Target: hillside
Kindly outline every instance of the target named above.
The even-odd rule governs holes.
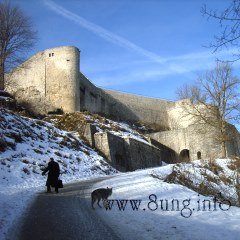
[[[62,115],[52,115],[47,116],[44,120],[51,122],[57,127],[64,130],[69,131],[77,131],[80,136],[84,138],[84,131],[87,123],[91,123],[92,125],[96,126],[98,132],[100,133],[106,131],[108,131],[113,134],[124,138],[129,137],[145,143],[149,145],[147,138],[142,134],[145,132],[151,131],[151,130],[142,125],[130,124],[132,125],[126,124],[128,123],[114,121],[110,119],[97,114],[92,114],[89,112],[77,112],[73,113],[69,113]]]
[[[48,117],[44,119],[54,123],[59,128],[69,131],[77,131],[81,138],[85,140],[91,147],[95,149],[111,163],[113,167],[122,172],[127,171],[132,171],[144,168],[161,166],[164,159],[163,149],[160,149],[152,144],[150,139],[144,136],[143,131],[148,131],[145,127],[138,124],[114,121],[105,117],[87,112],[76,112],[72,113],[68,113],[61,115],[48,116]]]
[[[240,169],[239,167],[240,161],[239,157],[234,159],[226,159],[204,160],[196,160],[189,163],[182,163],[174,164],[170,172],[167,176],[163,176],[159,175],[157,171],[152,173],[152,176],[168,183],[173,183],[182,185],[196,192],[205,196],[212,196],[210,197],[218,196],[218,201],[225,203],[229,203],[233,206],[240,206],[240,184],[239,186],[240,177],[239,179]]]
[[[60,176],[64,184],[68,182],[77,181],[87,178],[108,175],[118,172],[113,168],[95,151],[89,147],[79,138],[77,133],[72,133],[61,130],[53,126],[53,124],[40,120],[23,117],[11,111],[0,107],[0,177],[1,181],[0,190],[0,202],[1,206],[0,213],[0,239],[4,239],[4,236],[12,222],[17,219],[26,208],[37,192],[41,191],[45,191],[45,187],[46,177],[41,175],[42,170],[46,167],[50,157],[52,157],[60,164],[61,174]]]
[[[0,114],[1,154],[1,178],[6,185],[12,184],[27,185],[31,184],[32,185],[42,180],[41,171],[46,165],[50,157],[52,157],[60,164],[62,177],[65,181],[81,179],[89,176],[110,174],[116,172],[116,171],[105,162],[103,158],[85,144],[76,134],[67,132],[59,129],[55,127],[51,124],[43,121],[22,117],[9,111],[4,109],[0,109]]]

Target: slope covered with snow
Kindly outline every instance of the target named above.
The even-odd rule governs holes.
[[[94,185],[93,189],[104,187],[112,187],[113,194],[109,197],[108,210],[95,206],[95,212],[98,214],[116,230],[123,239],[141,240],[150,239],[160,239],[164,240],[168,239],[187,240],[213,240],[217,239],[226,240],[238,240],[240,235],[239,218],[240,220],[240,208],[219,203],[218,198],[204,196],[179,184],[167,183],[159,178],[165,179],[168,175],[172,173],[174,165],[167,165],[167,166],[121,174],[110,179]]]
[[[146,137],[142,134],[140,132],[149,130],[142,126],[137,126],[133,124],[132,125],[126,124],[128,123],[114,121],[105,117],[101,116],[97,114],[92,114],[88,112],[77,112],[73,113],[67,113],[67,114],[50,117],[47,117],[46,120],[54,123],[58,127],[65,130],[72,131],[77,131],[80,135],[83,134],[85,125],[86,123],[90,123],[96,126],[98,132],[103,132],[108,131],[113,134],[121,137],[125,138],[129,137],[145,143],[149,144]]]
[[[0,156],[1,166],[1,178],[6,185],[12,185],[16,184],[21,186],[25,184],[28,186],[42,180],[41,171],[46,165],[50,157],[52,157],[60,164],[62,177],[67,181],[74,179],[82,178],[94,175],[105,174],[109,174],[116,171],[108,165],[101,156],[84,144],[84,142],[71,133],[66,132],[58,129],[51,124],[43,121],[25,118],[2,109],[1,108],[0,113],[1,122],[0,123],[1,139],[3,148]]]
[[[227,159],[205,160],[199,160],[193,161],[189,163],[183,163],[175,164],[171,173],[166,177],[164,179],[167,182],[180,184],[207,196],[211,196],[218,195],[219,200],[226,200],[230,201],[232,205],[240,206],[240,171],[239,167],[240,165],[240,161],[239,157],[234,159]],[[156,172],[154,176],[162,179]]]
[[[1,183],[0,188],[0,239],[3,239],[1,234],[5,233],[8,225],[26,206],[27,200],[34,192],[39,191],[39,186],[43,190],[45,186],[46,177],[41,175],[42,171],[47,165],[49,158],[52,157],[59,163],[61,171],[61,178],[64,183],[83,179],[95,176],[112,174],[117,172],[96,152],[87,146],[76,134],[60,130],[49,123],[39,120],[22,117],[12,112],[5,109],[0,109],[0,179]]]

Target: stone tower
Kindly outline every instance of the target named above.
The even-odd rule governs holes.
[[[13,94],[16,98],[23,102],[25,101],[38,112],[42,113],[46,113],[60,109],[66,112],[80,111],[79,80],[79,64],[80,52],[78,48],[71,46],[65,46],[49,49],[38,53],[22,64],[6,76],[7,82],[6,90]]]

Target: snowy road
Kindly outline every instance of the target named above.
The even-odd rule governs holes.
[[[40,193],[33,204],[29,209],[27,214],[24,220],[22,220],[22,226],[17,226],[11,229],[10,234],[7,239],[30,240],[44,240],[79,239],[83,240],[86,239],[119,239],[112,229],[105,224],[95,213],[90,206],[90,198],[91,186],[95,183],[107,178],[97,178],[99,179],[90,180],[66,185],[63,190],[61,188],[59,194],[52,193],[48,194],[44,193]]]
[[[106,239],[143,240],[147,239],[152,240],[214,240],[218,239],[225,240],[239,240],[240,230],[239,224],[240,214],[240,210],[238,207],[223,205],[220,209],[220,203],[214,207],[212,198],[200,195],[196,192],[178,184],[170,184],[165,182],[161,179],[172,171],[172,166],[168,165],[163,167],[141,170],[133,172],[117,174],[111,177],[99,178],[67,185],[59,194],[51,194],[39,193],[35,201],[28,210],[28,215],[21,220],[22,226],[13,223],[15,226],[10,230],[11,234],[5,239],[10,240],[61,240],[65,239],[82,240]],[[91,209],[90,202],[90,193],[94,189],[104,187],[113,187],[113,193],[109,199],[113,202],[111,210],[106,211],[102,208]],[[202,205],[206,199],[209,203],[209,209],[205,209]],[[133,207],[132,202],[141,201],[137,209]],[[17,208],[12,203],[13,211]],[[19,195],[19,201],[21,201],[21,195]]]

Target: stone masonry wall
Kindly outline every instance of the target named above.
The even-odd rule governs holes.
[[[81,91],[80,94],[81,110],[87,110],[94,113],[102,113],[114,117],[119,120],[132,121],[139,121],[149,125],[154,125],[164,130],[169,129],[169,123],[167,111],[171,108],[175,106],[175,102],[168,101],[157,99],[144,97],[120,92],[101,89],[97,87],[88,80],[84,75],[80,73],[80,87]]]
[[[127,153],[125,141],[125,139],[115,135],[108,132],[108,140],[110,148],[110,154],[111,160],[113,164],[118,170],[125,171],[129,171],[128,163],[129,157],[128,159]]]
[[[83,134],[85,139],[88,143],[90,146],[95,147],[95,145],[94,134],[98,132],[97,129],[96,125],[90,124],[92,123],[87,123],[84,128],[84,134]]]
[[[80,95],[81,111],[87,110],[93,113],[98,113],[110,116],[118,120],[128,121],[135,122],[141,122],[160,131],[164,131],[174,129],[185,128],[194,122],[189,115],[184,117],[183,118],[184,106],[191,101],[187,99],[174,102],[159,99],[149,98],[131,94],[124,93],[102,89],[97,87],[92,83],[91,83],[81,72],[79,76],[80,80]]]
[[[131,138],[122,138],[108,132],[98,133],[94,134],[95,143],[95,147],[102,153],[103,153],[112,166],[122,171],[132,171],[137,169],[150,167],[161,166],[161,150],[149,144],[141,142]]]
[[[127,161],[128,163],[128,158],[126,154],[125,146],[125,142],[124,139],[108,132],[103,132],[105,133],[98,133],[94,134],[94,140],[95,140],[94,144],[97,149],[103,154],[104,154],[107,159],[111,164],[112,166],[121,171],[126,171],[128,170]]]
[[[161,160],[166,163],[172,164],[177,162],[178,156],[178,154],[172,149],[163,144],[158,141],[154,140],[155,139],[150,138],[150,143],[154,146],[161,150]]]
[[[95,148],[99,150],[106,158],[109,162],[113,165],[110,152],[110,145],[108,139],[108,134],[107,132],[101,133],[100,132],[95,134],[94,135],[94,142]]]
[[[46,113],[50,111],[54,111],[57,109],[61,109],[65,112],[72,112],[80,110],[79,81],[78,82],[79,66],[79,50],[74,47],[60,47],[46,50],[38,53],[25,62],[6,76],[6,84],[7,82],[6,90],[15,96],[17,100],[24,102],[25,101],[29,103],[36,112],[42,113]]]
[[[217,157],[221,157],[221,145],[217,141],[215,137],[217,133],[216,134],[216,130],[209,126],[203,125],[192,125],[187,128],[177,129],[179,130],[166,131],[150,134],[148,135],[152,138],[157,141],[174,150],[177,154],[177,160],[179,160],[180,154],[184,149],[189,150],[190,160],[194,160],[198,158],[198,152],[201,153],[201,158]]]
[[[132,171],[137,169],[153,167],[161,166],[162,165],[161,158],[162,158],[161,154],[161,150],[149,144],[144,143],[135,139],[129,138],[125,139],[125,140],[128,145],[128,156],[129,154],[130,158],[128,161],[128,170]]]
[[[80,104],[81,102],[80,110],[83,111],[89,111],[92,113],[99,113],[113,118],[117,120],[132,121],[138,121],[139,119],[134,112],[121,102],[122,101],[117,100],[110,95],[106,93],[103,89],[97,87],[92,83],[81,73],[79,74],[80,86]]]
[[[238,131],[234,125],[228,124],[228,127],[229,141],[226,142],[226,144],[228,156],[240,156],[240,135]]]
[[[169,129],[168,119],[167,112],[168,108],[176,106],[174,102],[157,99],[140,96],[125,93],[117,92],[118,91],[103,90],[106,94],[117,102],[119,102],[132,112],[131,119],[129,119],[128,113],[122,108],[118,108],[117,114],[123,118],[127,119],[135,121],[139,121],[148,125],[155,125],[155,127],[163,130]]]

